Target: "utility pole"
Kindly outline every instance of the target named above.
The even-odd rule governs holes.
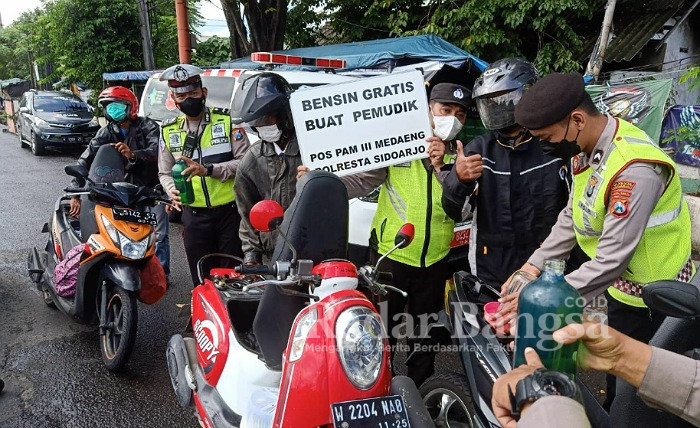
[[[180,63],[191,63],[191,51],[190,36],[188,20],[188,7],[187,0],[175,0],[178,43],[179,57]]]
[[[36,89],[38,88],[38,83],[36,77],[35,78],[34,61],[33,54],[31,50],[27,50],[28,58],[28,63],[30,74],[31,88]]]
[[[608,44],[609,38],[614,12],[616,5],[616,0],[608,0],[606,6],[602,27],[598,42],[599,43],[594,49],[584,75],[593,76],[595,82],[597,80],[603,65],[605,54]]]
[[[155,64],[152,45],[151,32],[149,17],[147,0],[138,0],[139,8],[139,17],[141,30],[144,61],[145,70],[155,70]]]

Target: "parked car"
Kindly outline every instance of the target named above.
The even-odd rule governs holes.
[[[55,91],[40,91],[30,90],[21,96],[18,120],[18,134],[21,147],[29,145],[33,154],[39,156],[45,154],[45,148],[49,146],[60,147],[81,147],[87,145],[100,128],[97,118],[93,114],[94,110],[80,98],[71,93]]]

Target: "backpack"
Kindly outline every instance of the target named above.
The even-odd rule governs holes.
[[[54,272],[54,285],[58,295],[66,298],[74,296],[77,288],[78,271],[84,246],[83,244],[79,244],[69,250],[65,256],[56,266]]]

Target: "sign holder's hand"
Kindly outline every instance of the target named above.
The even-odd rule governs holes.
[[[115,144],[114,145],[114,146],[120,154],[121,154],[125,157],[130,160],[135,160],[136,156],[131,150],[128,145],[123,142],[119,142]]]
[[[187,181],[191,181],[191,179],[195,176],[205,177],[207,174],[207,168],[203,165],[194,161],[188,157],[182,156],[178,156],[175,161],[181,160],[185,162],[187,166],[182,172],[182,175],[187,175]]]
[[[539,357],[533,348],[525,348],[524,354],[527,364],[519,366],[498,378],[493,386],[492,407],[494,414],[504,428],[516,428],[516,421],[511,414],[511,403],[509,394],[509,390],[515,393],[517,383],[537,370],[544,367]],[[530,404],[525,404],[521,411],[521,416],[527,409]]]
[[[469,156],[465,156],[462,142],[458,140],[457,143],[457,157],[455,163],[455,167],[457,175],[460,181],[465,182],[472,182],[478,179],[482,175],[483,165],[482,156],[479,154],[473,154]]]
[[[425,139],[430,143],[428,150],[428,154],[431,162],[436,171],[441,171],[440,170],[444,165],[444,158],[446,146],[443,140],[436,136],[432,136]]]
[[[310,171],[310,168],[307,166],[303,165],[299,165],[297,168],[297,172],[296,179],[297,181],[301,179],[302,176]]]

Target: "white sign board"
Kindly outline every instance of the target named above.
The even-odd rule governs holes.
[[[432,136],[428,110],[428,104],[422,72],[416,70],[296,91],[290,97],[291,108],[303,163],[311,169],[321,169],[342,176],[389,166],[427,157],[427,137]]]

